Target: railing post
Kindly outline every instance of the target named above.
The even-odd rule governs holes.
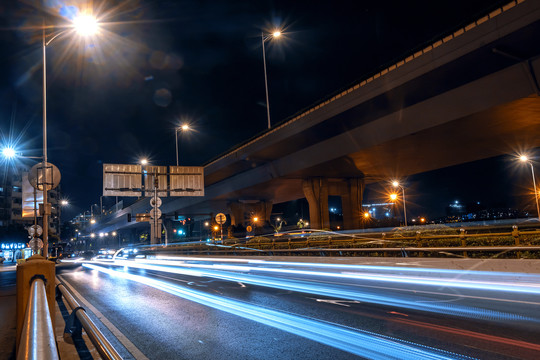
[[[422,240],[421,233],[420,231],[416,231],[416,244],[418,248],[421,248],[422,246]],[[418,253],[418,257],[423,257],[423,253],[419,251]]]
[[[519,231],[517,225],[513,225],[512,228],[512,236],[514,237],[515,245],[518,246],[520,245],[520,236]]]
[[[462,228],[460,230],[460,234],[459,236],[461,240],[461,245],[462,247],[466,247],[466,230]],[[464,250],[463,252],[463,256],[466,257],[468,257],[467,251]]]
[[[512,228],[512,236],[514,237],[514,241],[516,246],[520,246],[520,236],[519,231],[517,225],[513,225]],[[517,251],[516,254],[517,258],[521,258],[521,251]]]
[[[43,279],[45,286],[45,290],[50,317],[52,321],[52,325],[54,330],[55,308],[55,263],[47,260],[43,257],[39,255],[33,255],[21,264],[17,265],[17,272],[16,276],[17,280],[16,290],[17,294],[17,302],[16,306],[17,320],[17,337],[16,341],[18,353],[19,349],[24,322],[25,314],[30,296],[32,281],[37,277]]]
[[[388,244],[387,246],[386,237],[386,233],[383,233],[381,234],[382,238],[381,238],[383,241],[383,248],[387,248]],[[383,252],[383,256],[386,257],[388,256],[388,254],[386,250]]]

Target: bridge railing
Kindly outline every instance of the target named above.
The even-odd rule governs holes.
[[[428,253],[432,256],[460,256],[467,257],[472,255],[476,257],[496,253],[504,253],[506,257],[516,257],[520,258],[531,257],[540,257],[540,230],[519,231],[515,225],[511,232],[473,233],[468,234],[465,229],[459,229],[458,233],[453,229],[445,229],[446,233],[431,233],[418,230],[419,227],[402,228],[398,231],[364,234],[346,234],[320,231],[314,232],[307,230],[293,234],[284,234],[280,236],[259,236],[248,239],[228,239],[215,243],[204,243],[185,245],[175,245],[164,248],[155,249],[155,253],[164,251],[188,254],[207,254],[264,255],[270,253],[285,255],[308,255],[331,254],[335,256],[356,256],[360,255],[385,256],[397,253],[423,255]],[[151,254],[153,249],[147,249],[147,253]]]
[[[121,360],[123,358],[103,334],[86,313],[85,309],[79,305],[79,304],[60,281],[57,278],[56,283],[57,299],[63,296],[66,301],[72,310],[72,313],[69,320],[70,323],[66,325],[66,331],[70,332],[79,331],[81,326],[84,329],[92,343],[100,355],[102,359],[109,360]],[[78,324],[74,324],[78,321]]]
[[[26,359],[37,359],[50,360],[59,359],[56,345],[54,329],[53,327],[48,305],[45,283],[42,278],[35,278],[32,282],[30,288],[30,293],[24,318],[22,331],[18,349],[17,360]]]

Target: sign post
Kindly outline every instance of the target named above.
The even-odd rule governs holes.
[[[223,241],[223,230],[222,226],[226,221],[226,215],[222,213],[218,213],[215,218],[216,222],[220,225],[221,236],[220,236],[222,243]]]

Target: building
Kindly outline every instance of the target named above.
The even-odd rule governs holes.
[[[34,224],[35,219],[38,225],[42,226],[42,218],[38,215],[34,220],[34,203],[38,208],[43,199],[42,192],[38,191],[34,191],[28,180],[28,175],[31,167],[22,163],[4,163],[0,168],[0,249],[18,249],[22,247],[26,247],[29,237],[27,228]],[[59,188],[48,191],[49,199],[51,206],[51,215],[49,218],[49,242],[54,242],[59,240],[60,219],[59,196]]]

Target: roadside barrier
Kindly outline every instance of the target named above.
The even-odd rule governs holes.
[[[79,304],[62,283],[56,278],[56,298],[59,299],[63,296],[66,301],[72,310],[71,314],[66,322],[64,333],[70,336],[80,334],[83,328],[94,346],[103,359],[110,360],[119,360],[123,359],[122,357],[93,322],[86,313],[85,309],[79,305]]]

